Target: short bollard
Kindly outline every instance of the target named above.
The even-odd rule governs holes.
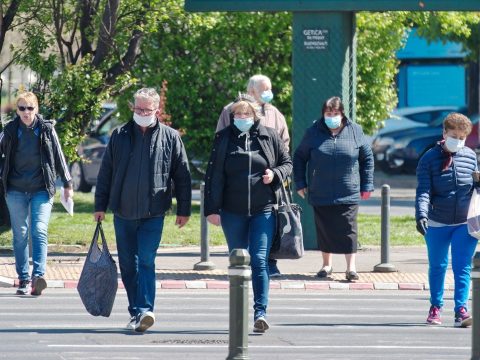
[[[230,290],[229,337],[229,352],[227,360],[232,360],[249,359],[248,354],[248,302],[249,282],[251,278],[250,259],[248,251],[244,249],[233,249],[229,257],[230,263],[229,270]]]
[[[381,263],[374,266],[374,272],[395,272],[396,270],[395,266],[389,263],[389,249],[390,219],[390,186],[386,184],[382,186],[382,194],[381,217]]]
[[[194,270],[211,270],[215,269],[215,264],[209,260],[210,253],[209,252],[208,226],[208,223],[204,215],[204,184],[202,183],[200,187],[200,192],[201,196],[200,201],[200,210],[201,232],[201,243],[200,241],[201,246],[200,251],[201,249],[201,258],[200,262],[196,263],[194,266]]]
[[[473,258],[473,266],[471,275],[472,281],[472,315],[473,319],[472,328],[472,353],[471,360],[480,360],[480,252],[476,252],[475,256]]]

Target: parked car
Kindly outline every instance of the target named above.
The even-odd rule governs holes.
[[[467,109],[450,110],[436,112],[436,119],[432,115],[432,119],[429,123],[380,133],[375,137],[372,143],[372,148],[374,155],[376,167],[385,172],[390,173],[407,173],[414,174],[419,160],[422,155],[436,144],[442,137],[443,128],[442,126],[445,116],[450,112],[455,111],[465,113]],[[471,134],[467,137],[466,145],[475,150],[479,145],[478,123],[479,115],[470,117],[474,126]]]
[[[114,129],[121,124],[118,115],[116,104],[111,103],[104,104],[102,113],[98,120],[94,121],[92,125],[92,129],[88,132],[86,139],[80,144],[77,150],[78,154],[85,160],[83,161],[75,162],[70,165],[73,187],[74,191],[86,192],[90,192],[93,185],[95,185],[105,148]]]

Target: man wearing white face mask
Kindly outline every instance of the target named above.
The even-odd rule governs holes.
[[[416,213],[417,229],[425,238],[428,251],[429,269],[430,301],[431,305],[426,322],[431,325],[441,325],[441,313],[443,305],[444,280],[448,265],[448,253],[451,246],[452,267],[455,285],[454,300],[454,327],[466,327],[471,325],[472,319],[467,310],[470,283],[471,261],[478,241],[468,233],[467,222],[468,209],[474,186],[479,186],[474,181],[472,176],[478,169],[476,155],[473,150],[464,146],[466,138],[471,131],[472,125],[470,121],[466,116],[456,113],[451,113],[444,120],[443,140],[423,155],[419,162],[417,169]]]
[[[177,211],[176,224],[180,229],[188,222],[191,210],[191,178],[184,146],[177,131],[160,123],[157,119],[160,114],[160,96],[153,88],[142,88],[134,94],[133,119],[113,132],[104,154],[96,185],[94,221],[103,221],[108,206],[114,214],[114,223],[120,270],[128,298],[130,318],[127,328],[141,333],[152,326],[155,320],[153,312],[155,299],[155,256],[161,240],[165,213],[170,209],[172,202],[172,182],[174,183],[177,202]]]
[[[275,129],[284,143],[288,152],[290,139],[288,129],[284,115],[273,105],[271,103],[274,97],[272,90],[271,80],[266,75],[257,74],[250,78],[247,85],[247,93],[254,98],[256,102],[260,105],[260,115],[262,115],[260,122],[263,126]],[[233,119],[231,111],[232,102],[224,107],[221,113],[217,124],[216,133],[233,123]],[[277,266],[277,260],[273,259],[269,259],[269,272],[271,277],[280,277],[281,274]]]

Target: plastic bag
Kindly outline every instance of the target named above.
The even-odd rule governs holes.
[[[470,203],[467,218],[468,231],[470,235],[480,240],[480,195],[475,187],[474,187]]]

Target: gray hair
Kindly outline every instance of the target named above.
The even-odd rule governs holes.
[[[265,83],[271,86],[271,81],[267,76],[259,74],[252,76],[249,80],[247,86],[247,92],[251,93],[252,92],[258,92],[260,85]]]
[[[160,96],[154,88],[141,88],[135,92],[134,96],[133,97],[135,102],[138,98],[152,100],[158,107],[160,103]]]

